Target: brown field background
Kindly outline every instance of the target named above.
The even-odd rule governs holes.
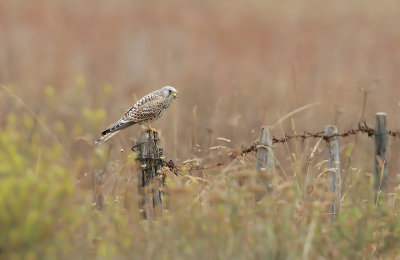
[[[165,85],[173,85],[178,89],[180,98],[154,126],[162,131],[162,140],[168,158],[180,161],[197,156],[206,158],[208,147],[218,144],[216,137],[224,137],[232,140],[232,147],[238,148],[254,141],[258,137],[260,125],[276,123],[278,118],[299,107],[316,102],[321,103],[294,116],[296,132],[323,130],[324,125],[335,122],[335,103],[343,112],[336,121],[340,132],[356,126],[362,109],[362,88],[374,90],[368,97],[366,118],[369,125],[374,126],[374,113],[381,111],[388,112],[389,128],[399,130],[400,72],[400,4],[396,1],[328,1],[292,1],[277,3],[270,1],[100,1],[10,1],[0,1],[0,82],[10,87],[29,107],[34,113],[44,117],[51,130],[61,121],[68,133],[59,139],[71,154],[93,152],[93,142],[100,131],[114,121],[140,97]],[[373,171],[371,162],[373,140],[362,137],[351,164],[368,172]],[[72,133],[86,118],[80,116],[86,108],[98,111],[100,120],[91,126],[76,131],[86,142],[82,145]],[[113,153],[119,152],[120,148],[129,149],[129,138],[136,138],[139,127],[132,127],[113,139]],[[24,107],[17,108],[8,105],[9,100],[1,103],[0,119],[4,128],[8,112],[18,115],[26,112]],[[390,174],[394,176],[399,165],[398,142],[393,140],[390,155]],[[290,168],[288,153],[285,146],[277,145],[275,149],[283,167]],[[292,133],[291,121],[287,120],[273,131],[274,137]],[[308,140],[305,145],[289,144],[291,151],[311,150]],[[46,88],[55,91],[53,103],[46,101]],[[341,139],[342,153],[355,138]]]
[[[343,178],[340,211],[328,212],[335,195],[329,193],[325,141],[313,139],[274,145],[276,171],[270,176],[255,172],[255,153],[239,156],[234,161],[225,161],[231,152],[253,143],[258,138],[261,125],[272,125],[292,111],[311,104],[319,103],[286,119],[271,131],[275,137],[297,133],[323,131],[326,124],[337,124],[340,133],[357,126],[363,107],[363,89],[369,91],[365,113],[366,123],[373,128],[376,112],[387,112],[389,129],[400,132],[400,2],[396,0],[311,1],[220,1],[32,0],[26,1],[0,0],[0,259],[347,259],[399,259],[400,237],[400,146],[399,139],[390,138],[388,152],[390,189],[379,194],[373,190],[374,139],[363,135],[340,138],[340,158]],[[138,191],[138,166],[130,149],[141,130],[138,126],[129,127],[102,146],[93,145],[99,134],[142,96],[165,85],[177,87],[179,97],[153,127],[159,129],[166,158],[180,166],[180,176],[163,167],[165,179],[163,210],[157,205],[154,222],[142,217],[152,203],[139,203],[145,196]],[[219,161],[226,165],[204,169]]]

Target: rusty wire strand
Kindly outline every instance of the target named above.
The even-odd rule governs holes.
[[[281,143],[286,143],[292,140],[297,140],[299,139],[303,141],[309,138],[320,138],[326,141],[333,137],[346,137],[355,135],[359,133],[366,134],[370,137],[374,136],[374,129],[367,126],[366,122],[362,123],[359,123],[358,128],[352,128],[345,132],[332,135],[328,137],[323,131],[312,133],[306,131],[300,135],[286,135],[281,138],[272,137],[272,144]],[[221,166],[225,165],[229,162],[235,160],[239,156],[245,156],[245,155],[256,151],[259,144],[259,142],[254,142],[248,146],[232,152],[227,158],[221,161],[210,166],[196,166],[192,167],[190,171],[197,170],[207,170]],[[173,173],[177,175],[182,172],[182,167],[176,164],[172,160],[166,161],[167,160],[162,160],[164,166],[168,167]],[[387,132],[390,137],[400,138],[400,131],[394,131],[390,130]]]

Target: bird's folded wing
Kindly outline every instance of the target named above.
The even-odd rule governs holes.
[[[163,108],[164,104],[164,100],[161,96],[157,96],[152,99],[142,103],[139,102],[134,106],[124,113],[122,119],[126,121],[129,121],[137,123],[142,121],[151,120],[155,118],[160,112]]]

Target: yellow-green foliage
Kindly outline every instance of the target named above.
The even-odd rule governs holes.
[[[17,120],[16,115],[10,114],[8,118],[7,127],[3,128],[0,134],[0,223],[1,230],[0,235],[0,254],[6,258],[33,259],[51,258],[64,253],[71,252],[74,248],[73,238],[79,228],[83,223],[82,213],[74,203],[75,190],[74,183],[74,175],[65,163],[58,143],[51,142],[45,145],[41,144],[41,136],[32,131],[32,118],[25,116],[23,121]]]

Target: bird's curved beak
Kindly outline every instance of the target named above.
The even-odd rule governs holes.
[[[175,100],[177,98],[177,94],[175,93],[173,93],[172,96]]]

